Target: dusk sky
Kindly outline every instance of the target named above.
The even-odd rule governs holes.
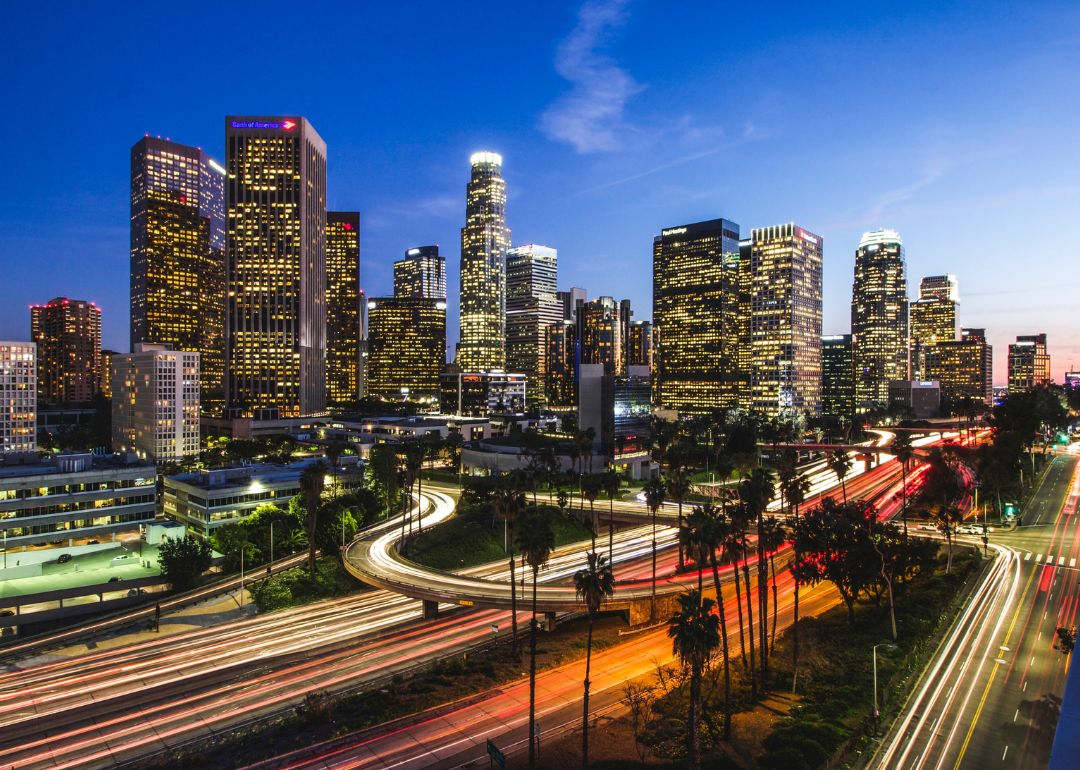
[[[410,247],[438,243],[448,264],[450,346],[457,338],[458,257],[470,153],[484,149],[503,154],[513,244],[539,243],[559,249],[559,285],[631,300],[637,320],[651,318],[651,238],[663,228],[724,216],[749,229],[790,222],[824,237],[824,333],[848,333],[854,255],[861,232],[885,226],[899,231],[906,246],[909,293],[915,297],[920,276],[949,272],[959,276],[962,326],[986,327],[994,348],[995,384],[1005,383],[1007,344],[1018,334],[1048,333],[1054,380],[1080,360],[1076,315],[1080,153],[1080,7],[1073,3],[854,3],[848,4],[680,3],[642,1],[590,3],[378,3],[8,4],[0,40],[5,116],[1,146],[5,183],[0,191],[1,339],[30,339],[29,305],[61,296],[95,301],[103,309],[103,347],[128,351],[130,147],[146,133],[197,146],[223,161],[225,115],[305,115],[328,144],[328,208],[362,212],[362,287],[373,297],[392,293],[392,263]]]

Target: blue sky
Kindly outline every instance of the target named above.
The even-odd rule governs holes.
[[[540,243],[559,249],[559,285],[632,300],[638,319],[651,317],[651,237],[665,227],[724,216],[749,229],[792,221],[825,238],[825,333],[848,332],[854,251],[863,230],[897,228],[906,243],[911,294],[920,276],[951,271],[960,278],[962,325],[985,327],[995,348],[995,383],[1005,381],[1006,344],[1018,334],[1048,332],[1055,380],[1080,358],[1076,323],[1078,216],[1080,209],[1080,7],[1063,3],[675,3],[637,2],[546,3],[150,4],[21,4],[6,8],[0,50],[5,111],[0,148],[5,183],[0,188],[0,340],[29,338],[29,305],[60,295],[96,301],[103,309],[103,345],[128,349],[129,148],[146,133],[202,147],[222,159],[225,114],[306,115],[328,144],[329,206],[362,214],[362,286],[373,296],[392,292],[392,264],[408,247],[439,243],[448,265],[450,338],[456,339],[459,240],[471,152],[485,148],[503,154],[513,244]]]

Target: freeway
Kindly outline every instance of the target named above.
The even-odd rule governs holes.
[[[990,537],[995,559],[976,591],[954,623],[897,720],[866,767],[905,770],[954,770],[992,767],[1007,770],[1040,770],[1047,766],[1071,655],[1066,657],[1054,644],[1057,625],[1075,626],[1080,553],[1077,507],[1080,485],[1076,456],[1056,455],[1024,514],[1024,526],[1013,532],[996,533]]]

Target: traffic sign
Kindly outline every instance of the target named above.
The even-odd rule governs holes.
[[[506,764],[505,756],[495,745],[489,738],[487,741],[487,752],[491,760],[505,770]]]

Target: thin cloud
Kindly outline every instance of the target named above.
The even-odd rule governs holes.
[[[625,134],[634,130],[623,118],[625,102],[644,88],[625,69],[620,67],[609,57],[598,52],[601,47],[627,19],[626,0],[609,0],[605,2],[587,2],[579,9],[577,26],[559,46],[555,59],[555,70],[573,85],[572,89],[550,105],[541,117],[540,128],[550,139],[572,145],[580,154],[617,151],[623,147]]]

